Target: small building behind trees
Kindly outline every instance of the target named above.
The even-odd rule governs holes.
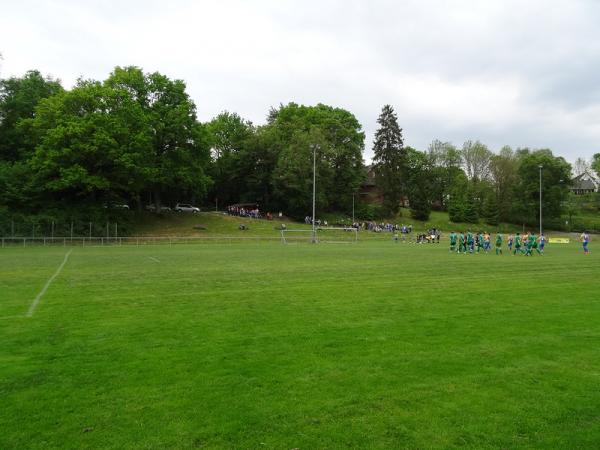
[[[381,205],[383,202],[383,195],[381,191],[378,187],[376,181],[376,177],[373,165],[369,165],[366,169],[367,169],[367,176],[361,185],[359,193],[361,200],[368,204],[374,204]]]
[[[594,176],[588,173],[583,173],[572,179],[571,192],[576,195],[580,195],[597,192],[599,191],[600,181]]]

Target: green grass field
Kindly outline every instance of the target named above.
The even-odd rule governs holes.
[[[584,256],[576,244],[550,246],[543,257],[448,254],[446,244],[418,246],[385,241],[342,245],[283,245],[276,243],[74,248],[65,265],[47,289],[30,318],[25,316],[33,301],[62,263],[70,247],[1,248],[0,254],[0,449],[168,448],[312,449],[355,448],[598,448],[600,444],[600,270],[596,255]]]

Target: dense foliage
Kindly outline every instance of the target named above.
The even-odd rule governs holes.
[[[149,205],[156,211],[179,202],[212,204],[221,209],[233,203],[257,203],[263,211],[280,211],[297,219],[311,214],[313,179],[313,156],[316,160],[317,214],[336,212],[349,215],[353,207],[359,219],[393,218],[403,204],[410,206],[412,217],[427,221],[431,209],[447,210],[452,221],[495,224],[501,222],[535,224],[539,219],[539,177],[541,164],[544,218],[556,224],[565,212],[572,218],[576,205],[567,196],[572,174],[570,164],[547,149],[539,150],[502,148],[496,155],[479,141],[466,141],[461,148],[435,139],[425,152],[404,146],[402,131],[392,105],[385,105],[377,121],[379,126],[373,144],[373,171],[382,204],[366,204],[361,190],[367,173],[363,158],[365,136],[360,123],[350,111],[326,105],[307,106],[290,103],[270,110],[265,124],[257,126],[233,112],[223,112],[207,123],[198,122],[195,105],[186,91],[185,83],[158,73],[146,73],[138,67],[118,67],[103,81],[80,79],[72,89],[64,90],[59,81],[30,70],[21,78],[0,79],[0,227],[5,233],[7,217],[37,221],[101,221],[123,215],[122,204],[139,211]],[[600,153],[591,161],[577,160],[576,174],[600,169]]]
[[[396,115],[391,105],[385,105],[377,121],[379,128],[376,132],[373,148],[373,165],[378,186],[383,196],[383,205],[388,214],[395,214],[398,210],[403,199],[407,192],[408,170],[407,152],[404,147],[402,131],[398,124]]]

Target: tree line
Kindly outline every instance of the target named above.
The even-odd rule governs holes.
[[[0,215],[43,215],[50,217],[104,218],[109,214],[118,214],[114,207],[126,203],[138,211],[152,203],[159,212],[161,205],[179,202],[210,203],[223,207],[233,203],[258,203],[263,210],[282,211],[292,217],[305,217],[311,209],[313,147],[317,149],[317,211],[349,213],[368,173],[363,159],[365,135],[359,122],[350,111],[326,105],[307,106],[291,103],[270,109],[265,125],[257,126],[233,112],[224,112],[204,124],[197,119],[196,106],[187,93],[185,83],[158,73],[146,73],[138,67],[116,67],[105,81],[79,79],[72,89],[64,89],[59,81],[32,70],[23,76],[0,80]],[[373,171],[383,198],[381,214],[393,218],[403,205],[409,207],[413,218],[427,220],[432,208],[449,211],[451,220],[459,222],[497,222],[536,223],[538,216],[539,168],[541,164],[544,195],[544,216],[550,220],[559,218],[571,178],[571,166],[561,157],[554,156],[549,149],[503,148],[495,154],[479,141],[466,141],[461,148],[435,139],[427,150],[421,151],[405,145],[394,109],[388,105],[383,107],[373,145]]]
[[[526,148],[512,149],[506,145],[496,154],[480,141],[466,141],[460,149],[448,142],[434,140],[426,151],[420,151],[403,145],[402,132],[392,107],[387,104],[378,119],[379,128],[375,136],[374,151],[374,169],[378,184],[383,191],[385,211],[392,216],[404,202],[409,203],[414,219],[427,220],[432,208],[447,210],[451,221],[477,223],[482,219],[493,226],[501,222],[535,224],[539,219],[540,177],[543,194],[542,204],[544,217],[558,226],[563,207],[563,203],[568,194],[571,181],[571,166],[564,158],[555,156],[550,149],[533,150]]]

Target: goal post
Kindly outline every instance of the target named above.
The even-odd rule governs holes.
[[[315,229],[317,243],[356,243],[358,240],[358,229],[351,227],[319,227]],[[284,229],[280,231],[282,244],[297,243],[311,243],[313,238],[312,229]]]

